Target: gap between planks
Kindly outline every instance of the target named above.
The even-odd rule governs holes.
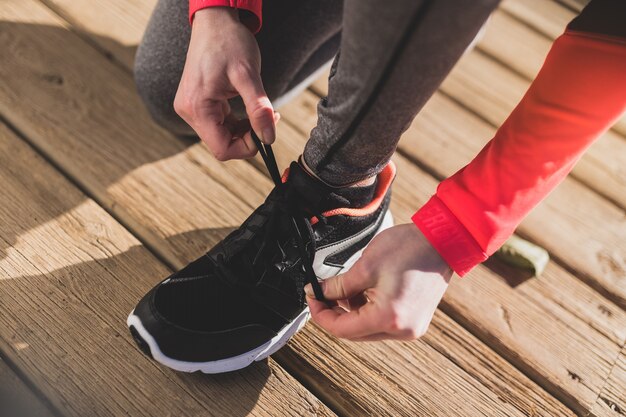
[[[18,368],[10,364],[6,357],[0,351],[0,415],[8,417],[13,416],[44,417],[58,417],[62,414],[51,405],[47,400]]]

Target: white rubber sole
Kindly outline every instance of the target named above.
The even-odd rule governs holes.
[[[294,320],[283,327],[274,337],[264,344],[252,350],[240,355],[215,361],[203,362],[191,362],[178,360],[170,358],[161,351],[156,341],[144,327],[139,317],[135,315],[133,310],[127,318],[127,326],[135,329],[147,345],[154,360],[168,367],[178,371],[191,373],[198,371],[208,374],[215,374],[235,371],[246,367],[256,361],[260,361],[270,356],[281,348],[299,331],[303,328],[310,318],[309,308],[307,306]],[[361,256],[364,249],[361,249],[349,258],[340,272],[344,273],[352,267]],[[391,213],[388,210],[376,235],[394,224]]]
[[[178,360],[170,358],[163,353],[154,339],[144,327],[138,316],[134,315],[134,309],[129,316],[127,320],[127,325],[134,327],[141,337],[148,345],[153,359],[166,366],[175,370],[183,372],[193,372],[200,371],[207,374],[213,374],[229,372],[244,368],[256,361],[261,361],[277,351],[287,343],[290,338],[306,324],[309,318],[309,311],[308,306],[296,319],[289,323],[274,337],[264,344],[250,351],[240,355],[215,361],[203,362],[190,362]]]

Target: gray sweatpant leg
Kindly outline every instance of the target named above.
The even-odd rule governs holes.
[[[303,154],[306,162],[322,179],[333,185],[351,184],[377,173],[388,163],[401,135],[465,50],[499,0],[392,0],[383,2],[375,0],[265,0],[263,6],[264,26],[257,36],[262,58],[262,78],[270,99],[275,100],[300,83],[341,50],[334,63],[329,84],[329,93],[318,105],[318,124],[312,132]],[[182,71],[189,38],[186,0],[159,0],[137,54],[135,76],[140,94],[156,120],[176,134],[189,135],[194,133],[173,111],[173,100]],[[239,113],[243,112],[240,99],[231,104]]]

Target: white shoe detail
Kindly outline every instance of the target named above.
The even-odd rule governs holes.
[[[343,270],[349,269],[361,255],[363,248],[350,257],[342,267],[329,265],[323,263],[328,257],[341,252],[357,243],[370,234],[378,227],[377,234],[389,227],[393,226],[393,218],[390,212],[387,210],[381,223],[376,222],[354,235],[339,241],[317,249],[315,255],[313,263],[313,268],[318,278],[323,280],[338,274]]]

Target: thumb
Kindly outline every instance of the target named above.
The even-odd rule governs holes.
[[[231,81],[233,85],[242,98],[253,130],[258,134],[264,143],[269,144],[273,143],[276,137],[275,118],[272,105],[264,89],[260,75],[252,70],[243,75],[239,75]]]
[[[349,270],[346,273],[329,278],[321,282],[323,293],[326,299],[331,300],[342,300],[351,298],[372,287],[375,283],[373,276],[365,271],[364,268],[360,268],[359,261]],[[308,297],[313,298],[314,294],[310,284],[307,284],[304,289]]]

